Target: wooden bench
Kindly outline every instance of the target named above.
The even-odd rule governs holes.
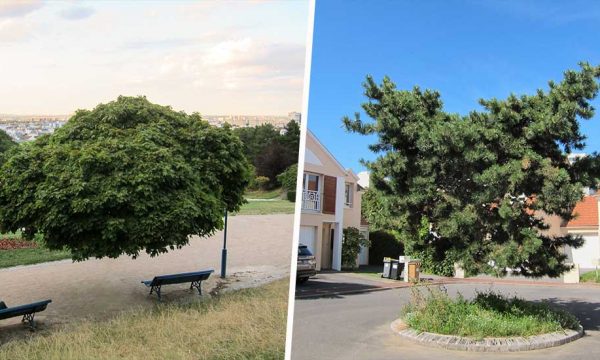
[[[157,295],[160,302],[161,298],[161,287],[165,285],[191,282],[190,289],[196,288],[199,294],[202,295],[201,288],[201,282],[209,278],[210,275],[215,271],[211,269],[202,271],[157,276],[150,280],[142,281],[143,284],[150,288],[150,296],[154,291]]]
[[[7,307],[5,303],[0,301],[0,320],[19,316],[23,316],[22,321],[23,323],[27,323],[31,330],[35,330],[34,316],[36,312],[40,312],[45,310],[48,304],[52,302],[52,300],[46,300],[37,302],[13,307]]]

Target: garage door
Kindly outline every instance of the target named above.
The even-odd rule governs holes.
[[[587,269],[594,268],[596,259],[600,258],[600,241],[598,236],[583,236],[584,244],[580,248],[576,249],[572,249],[573,262],[579,264],[580,268]]]
[[[313,226],[300,226],[300,236],[299,240],[300,244],[306,245],[308,247],[312,254],[316,254],[315,250],[316,238],[316,231],[317,227]]]

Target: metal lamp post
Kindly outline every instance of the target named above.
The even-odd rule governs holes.
[[[226,276],[226,270],[227,254],[227,250],[226,246],[227,242],[227,225],[228,215],[227,210],[225,210],[224,221],[224,239],[222,252],[221,267],[221,278],[225,278]]]

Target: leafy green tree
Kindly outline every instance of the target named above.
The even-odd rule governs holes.
[[[581,199],[583,186],[597,187],[599,175],[599,157],[596,153],[570,164],[565,154],[584,148],[584,137],[579,128],[579,121],[592,118],[595,112],[590,102],[598,94],[600,69],[583,62],[579,71],[567,70],[561,83],[549,82],[549,88],[530,95],[511,95],[505,99],[479,100],[484,109],[461,115],[444,112],[439,92],[414,88],[410,90],[397,90],[395,84],[386,76],[380,85],[368,76],[364,85],[367,102],[362,107],[373,122],[363,122],[357,112],[354,119],[344,118],[346,128],[357,133],[377,135],[377,141],[369,146],[378,156],[376,160],[364,163],[371,171],[371,185],[366,206],[370,223],[395,232],[403,242],[407,252],[427,253],[429,262],[451,264],[459,261],[468,274],[485,273],[503,275],[508,267],[526,276],[558,276],[569,269],[562,249],[566,246],[576,248],[582,245],[582,239],[571,235],[559,236],[545,235],[541,230],[548,229],[543,214],[557,215],[569,220],[575,204]]]
[[[287,168],[286,170],[277,176],[277,180],[281,185],[284,190],[289,191],[295,191],[296,187],[298,168],[298,164],[296,163]]]
[[[15,147],[17,145],[15,141],[5,132],[2,130],[0,130],[0,163],[2,162],[1,158],[4,153],[11,148]]]
[[[291,165],[297,163],[298,159],[300,132],[299,125],[294,121],[290,121],[286,126],[282,135],[272,124],[267,124],[254,127],[242,128],[238,128],[233,131],[242,141],[244,145],[245,153],[255,168],[256,176],[265,176],[269,178],[269,186],[274,188],[277,184],[277,176]]]
[[[342,256],[342,266],[345,268],[356,268],[357,257],[360,252],[361,245],[367,247],[371,244],[357,228],[353,227],[343,228]]]
[[[93,110],[80,110],[62,127],[49,136],[43,136],[32,142],[22,144],[0,168],[0,231],[5,232],[24,228],[24,235],[31,239],[37,231],[43,233],[46,245],[52,249],[69,248],[75,261],[92,257],[116,257],[124,253],[135,257],[143,250],[152,256],[186,245],[191,235],[206,236],[223,227],[223,211],[237,211],[243,202],[243,192],[249,180],[249,165],[243,153],[242,143],[229,129],[212,127],[196,114],[190,115],[151,103],[144,97],[119,97],[116,101],[99,105]]]

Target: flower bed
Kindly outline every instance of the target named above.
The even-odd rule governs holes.
[[[0,250],[11,250],[18,249],[33,248],[37,248],[37,244],[36,243],[32,241],[28,241],[20,239],[0,238]]]

